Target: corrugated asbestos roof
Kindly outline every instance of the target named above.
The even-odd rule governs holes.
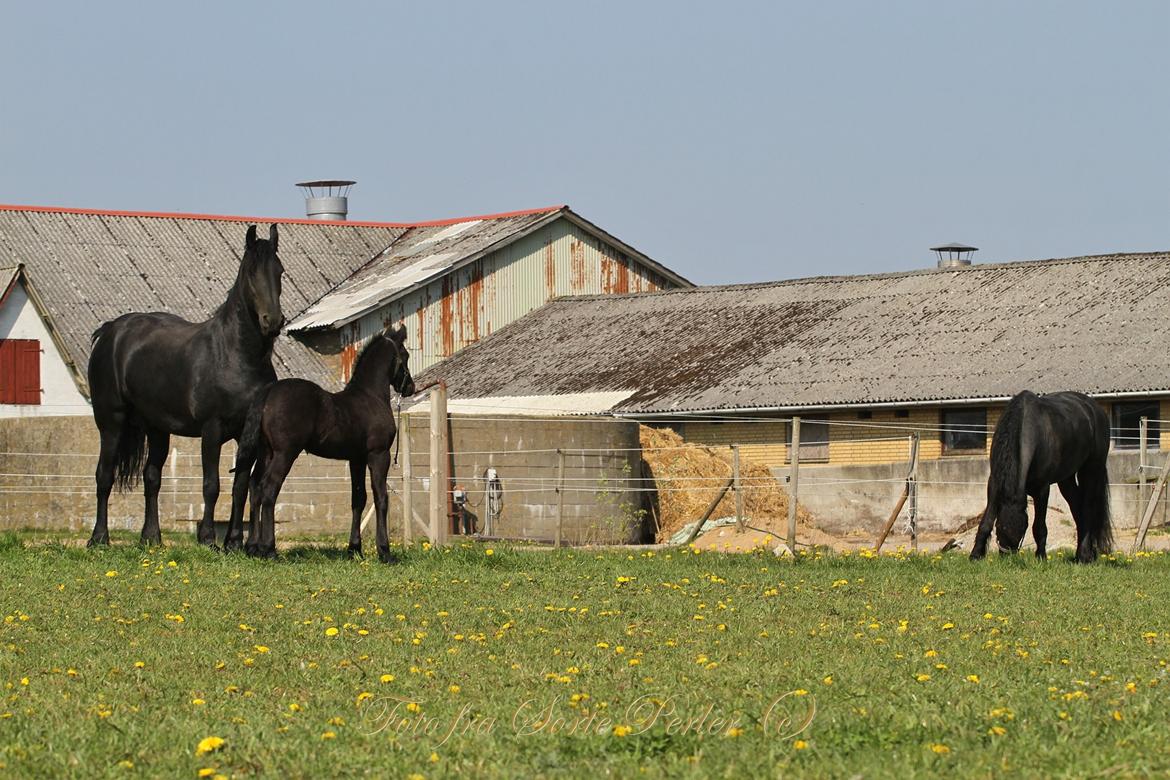
[[[288,325],[290,331],[305,331],[342,325],[355,319],[406,291],[439,277],[502,243],[514,240],[557,216],[563,207],[491,218],[479,218],[450,224],[415,228],[406,233],[366,266],[318,301]]]
[[[167,310],[192,321],[206,320],[222,302],[235,279],[243,249],[246,220],[179,215],[153,215],[19,207],[0,208],[0,263],[22,263],[39,294],[70,358],[83,373],[88,362],[91,333],[103,322],[126,312]],[[376,255],[407,229],[403,227],[275,220],[280,224],[280,255],[286,271],[283,281],[282,307],[286,314],[299,312]],[[273,360],[280,376],[301,376],[329,386],[336,384],[321,356],[294,340],[283,336],[277,342]],[[260,221],[260,234],[266,237],[268,220]]]
[[[248,222],[258,224],[263,237],[272,221],[280,225],[280,256],[285,268],[281,303],[286,316],[302,324],[312,312],[329,312],[333,323],[350,320],[411,283],[442,274],[458,262],[506,239],[521,236],[532,226],[568,209],[556,206],[527,211],[417,223],[341,222],[0,205],[0,264],[22,264],[38,290],[70,360],[84,373],[90,353],[90,335],[103,322],[130,311],[168,311],[195,322],[206,319],[222,303],[235,279]],[[334,390],[339,383],[320,355],[295,339],[281,335],[273,355],[278,375],[304,377]]]
[[[1073,389],[1093,394],[1170,392],[1170,253],[1163,252],[1046,260],[854,277],[823,277],[764,284],[682,289],[636,295],[558,299],[432,368],[420,381],[441,377],[447,381],[452,399],[547,396],[571,393],[633,391],[611,409],[616,413],[662,414],[729,409],[771,409],[1002,398],[1026,388],[1039,392]]]

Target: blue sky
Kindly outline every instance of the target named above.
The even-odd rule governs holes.
[[[700,284],[927,268],[933,244],[957,241],[980,246],[977,262],[1170,249],[1170,82],[1165,58],[1170,9],[1168,2],[935,2],[668,3],[77,3],[5,3],[0,63],[8,77],[0,93],[0,202],[102,208],[301,217],[304,206],[292,182],[307,178],[352,178],[351,219],[427,219],[563,203]]]

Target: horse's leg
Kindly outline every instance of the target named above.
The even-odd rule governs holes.
[[[989,538],[995,522],[998,500],[989,495],[987,505],[981,519],[969,558],[973,560],[979,560],[985,557]]]
[[[1082,549],[1087,541],[1087,536],[1083,508],[1083,498],[1081,490],[1074,475],[1063,480],[1058,483],[1061,493],[1068,504],[1077,530],[1077,560],[1081,561]]]
[[[123,424],[120,420],[112,420],[104,425],[99,425],[100,447],[98,462],[95,473],[97,505],[95,524],[87,546],[109,545],[108,522],[108,501],[114,483],[117,452]]]
[[[233,478],[231,511],[228,528],[225,536],[224,547],[225,552],[235,551],[243,547],[243,516],[255,460],[250,458],[243,452],[238,449]]]
[[[143,475],[145,498],[145,520],[141,533],[141,542],[145,545],[162,545],[159,522],[158,497],[161,486],[161,472],[169,453],[170,443],[170,433],[152,430],[147,433],[148,450]]]
[[[362,557],[361,520],[367,501],[367,496],[365,484],[365,458],[356,458],[349,461],[349,465],[351,480],[351,498],[352,520],[348,551],[350,557]]]
[[[1085,563],[1095,561],[1099,554],[1109,552],[1112,545],[1112,535],[1110,515],[1107,464],[1105,459],[1101,458],[1096,462],[1086,463],[1077,474],[1077,482],[1081,496],[1082,525],[1078,526],[1078,542],[1077,561]]]
[[[1035,511],[1035,517],[1033,523],[1033,535],[1036,545],[1036,557],[1042,560],[1046,559],[1046,542],[1047,536],[1046,515],[1051,486],[1047,486],[1032,494]]]
[[[376,513],[376,541],[379,559],[383,563],[393,563],[389,548],[387,521],[388,500],[387,479],[390,462],[390,455],[388,450],[369,454],[369,469]]]
[[[219,470],[222,441],[218,424],[213,422],[203,428],[201,447],[202,473],[203,478],[202,489],[204,504],[203,516],[197,528],[197,539],[200,544],[215,547],[214,511],[220,490]]]
[[[281,488],[295,460],[296,453],[272,452],[260,484],[260,498],[261,512],[259,538],[254,554],[260,557],[276,558],[274,507]]]
[[[254,555],[259,541],[260,525],[260,511],[261,505],[260,488],[261,480],[266,470],[269,457],[267,446],[262,444],[256,461],[252,468],[249,486],[249,528],[245,552],[249,555]]]

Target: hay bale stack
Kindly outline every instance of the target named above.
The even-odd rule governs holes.
[[[640,426],[642,457],[657,488],[658,542],[664,542],[687,523],[699,519],[719,490],[732,475],[732,456],[730,448],[706,446],[685,442],[680,435],[669,429]],[[784,535],[787,528],[788,497],[767,467],[741,457],[741,483],[744,495],[744,512],[751,526]],[[710,517],[716,518],[734,516],[736,509],[734,493],[729,490]],[[803,506],[797,505],[797,524],[811,529],[815,519]]]

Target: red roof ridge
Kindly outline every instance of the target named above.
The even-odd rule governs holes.
[[[24,211],[50,213],[130,217],[166,218],[243,222],[320,225],[399,228],[432,227],[450,225],[477,220],[496,219],[554,212],[569,208],[565,204],[516,211],[424,221],[410,222],[357,221],[347,220],[312,220],[304,218],[255,217],[231,215],[199,214],[194,213],[135,211],[10,204],[0,204],[0,211]]]

